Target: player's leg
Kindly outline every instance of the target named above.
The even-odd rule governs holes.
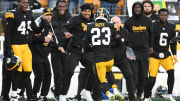
[[[149,78],[147,79],[145,85],[146,83],[144,90],[144,95],[145,101],[149,101],[151,98],[151,92],[156,81],[156,76],[157,76],[160,64],[160,61],[162,60],[151,57],[149,61]]]
[[[33,93],[31,81],[30,77],[32,70],[32,54],[28,45],[26,44],[27,45],[23,45],[22,59],[22,63],[24,74],[23,78],[24,77],[26,92],[28,100],[34,100],[33,97]]]
[[[3,101],[9,101],[10,100],[9,97],[9,93],[11,86],[11,80],[12,82],[11,77],[11,72],[6,69],[5,65],[4,61],[5,63],[5,58],[3,59],[2,70],[2,87],[1,96]]]
[[[75,68],[78,64],[80,59],[80,55],[75,54],[71,53],[67,53],[66,61],[65,68],[65,72],[63,77],[62,88],[61,92],[60,93],[60,98],[59,99],[63,101],[65,101],[65,96],[67,93],[69,89],[70,84],[72,75],[74,74],[74,70]]]
[[[114,84],[113,83],[111,88],[113,89],[113,92],[116,98],[117,97],[119,101],[123,101],[124,100],[124,97],[120,94],[119,91],[118,92],[117,86],[114,81],[116,80],[114,79],[114,75],[110,75],[111,79],[114,79],[114,80],[111,80],[112,83],[114,82]],[[106,62],[107,65],[106,65],[106,72],[112,72],[112,68],[114,63],[114,59],[110,61]]]
[[[33,71],[35,78],[34,79],[33,90],[33,94],[37,99],[37,93],[39,93],[41,86],[44,76],[44,72],[42,63],[35,63],[37,64],[33,64]]]
[[[86,71],[85,70],[86,74],[83,73],[84,74],[84,76],[80,81],[85,83],[82,85],[83,87],[84,88],[80,90],[82,90],[80,94],[84,97],[85,97],[85,99],[89,101],[93,101],[93,99],[91,95],[91,92],[89,91],[92,91],[94,84],[94,79],[95,81],[93,71],[93,65],[94,61],[92,60],[94,60],[93,55],[93,53],[86,53],[86,55],[85,53],[80,61],[83,66],[84,66]],[[82,73],[83,72],[84,71],[80,72]]]
[[[174,79],[175,81],[174,74],[174,64],[171,56],[169,56],[169,57],[164,59],[161,63],[163,67],[164,67],[168,74],[167,82],[168,88],[168,92],[167,99],[171,100],[169,101],[174,101],[176,100],[172,97],[172,93],[174,85]]]
[[[65,54],[63,54],[59,52],[53,52],[55,51],[51,52],[51,60],[52,68],[54,76],[54,82],[55,88],[54,95],[56,99],[59,99],[59,97],[61,90],[62,81],[64,73],[65,65],[65,61],[66,59]]]
[[[119,63],[119,64],[116,65],[121,71],[123,75],[126,80],[126,85],[129,97],[129,99],[130,101],[135,99],[134,90],[133,77],[129,62],[127,58],[123,58]]]
[[[144,52],[140,53],[142,52],[138,52],[139,57],[139,61],[138,65],[139,63],[138,68],[138,81],[136,87],[137,85],[137,97],[140,98],[141,98],[141,96],[144,90],[145,82],[148,76],[149,66],[149,61],[148,60],[149,56],[148,58],[148,53]]]
[[[48,58],[49,57],[44,57],[43,62],[44,74],[43,78],[44,76],[42,84],[40,97],[43,101],[47,101],[46,95],[47,97],[50,88],[51,80],[51,71],[50,64]]]

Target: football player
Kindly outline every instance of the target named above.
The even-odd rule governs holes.
[[[46,101],[47,101],[47,99],[46,97],[49,91],[50,86],[51,82],[51,70],[49,61],[48,56],[50,52],[50,48],[49,45],[53,34],[51,30],[50,24],[52,17],[53,13],[51,9],[49,8],[44,8],[43,11],[42,15],[35,20],[36,24],[40,27],[38,29],[42,32],[36,33],[33,35],[32,36],[32,44],[30,44],[31,52],[32,50],[32,60],[33,72],[35,77],[34,79],[33,92],[34,98],[38,99],[37,98],[37,93],[39,93],[41,87],[40,97],[39,95],[39,100]]]
[[[133,16],[129,18],[129,19],[125,21],[124,28],[126,28],[128,30],[129,34],[131,47],[133,50],[136,57],[136,60],[134,61],[130,61],[130,65],[132,70],[135,87],[136,90],[137,88],[137,97],[135,97],[139,100],[142,100],[141,97],[142,94],[144,89],[145,81],[148,76],[148,72],[149,68],[148,69],[149,64],[148,57],[149,59],[149,55],[148,52],[153,53],[153,47],[152,49],[153,41],[153,31],[152,22],[149,18],[145,16],[143,12],[144,10],[144,8],[141,2],[135,2],[133,5],[132,10]]]
[[[115,23],[118,29],[117,31],[118,33],[121,37],[122,43],[124,45],[120,46],[116,43],[112,44],[112,50],[114,53],[114,66],[117,66],[121,71],[123,75],[126,80],[126,85],[128,92],[129,97],[129,101],[134,101],[135,99],[134,92],[133,77],[132,73],[128,59],[130,60],[134,59],[132,57],[128,57],[126,54],[127,48],[125,47],[130,47],[129,34],[126,29],[122,28],[121,25],[121,21],[119,17],[117,16],[113,16],[111,20],[111,21]],[[109,75],[111,75],[111,73],[107,73],[107,77]]]
[[[152,21],[158,20],[158,18],[157,14],[153,12],[154,5],[152,1],[148,0],[145,0],[142,2],[144,7],[144,12],[145,16],[149,17],[149,19],[150,17]]]
[[[170,43],[170,41],[174,36],[175,38],[175,25],[167,21],[169,11],[166,9],[163,8],[159,10],[158,13],[159,20],[153,23],[154,33],[154,42],[153,46],[154,52],[155,53],[151,54],[149,66],[149,76],[150,76],[147,81],[147,85],[145,87],[145,94],[144,92],[145,101],[151,101],[151,92],[153,87],[155,83],[159,68],[160,65],[167,71],[168,75],[167,86],[168,84],[168,90],[167,99],[171,101],[175,101],[175,100],[172,96],[173,87],[174,83],[174,65],[175,65],[177,61],[176,54],[176,47],[177,43],[176,42],[172,43]],[[169,44],[170,46],[170,52],[169,49]]]
[[[18,69],[14,71],[12,71],[12,86],[11,99],[12,101],[16,101],[18,100],[17,89],[18,84],[20,84],[19,78],[20,79],[22,76],[23,80],[24,81],[20,81],[25,83],[24,85],[26,88],[27,96],[29,101],[33,100],[32,87],[30,77],[30,75],[32,71],[32,57],[31,52],[28,45],[29,40],[30,36],[31,28],[31,23],[33,19],[32,13],[29,9],[28,11],[28,0],[18,0],[18,7],[14,10],[12,10],[8,12],[6,12],[5,16],[6,20],[5,39],[5,46],[7,50],[7,57],[11,57],[14,55],[18,56],[22,61],[22,63]]]
[[[90,73],[93,77],[93,63],[94,63],[93,59],[93,55],[91,51],[89,46],[86,45],[85,35],[86,35],[84,31],[85,30],[84,27],[88,23],[92,22],[94,20],[90,18],[91,16],[91,10],[92,8],[90,4],[86,3],[82,5],[81,6],[81,13],[77,16],[72,17],[72,18],[66,26],[67,30],[65,33],[65,37],[69,39],[68,45],[67,48],[66,60],[64,74],[63,78],[62,87],[60,94],[61,94],[59,99],[61,100],[59,101],[66,101],[66,97],[65,96],[67,93],[70,85],[71,79],[72,75],[73,77],[75,67],[78,65],[79,61],[80,61],[83,66],[87,69],[88,69],[89,73],[83,78],[82,79],[86,81],[87,79],[87,77]],[[82,90],[85,92],[80,95],[89,94],[90,98],[88,98],[84,96],[86,99],[90,99],[87,101],[91,101],[93,100],[90,94],[89,90]],[[92,82],[89,83],[93,83],[93,80]],[[82,86],[84,86],[83,84]],[[89,93],[86,93],[87,92]]]
[[[112,23],[108,23],[109,19],[109,12],[104,8],[100,8],[97,11],[96,15],[95,13],[95,23],[93,23],[87,26],[87,36],[92,46],[92,50],[94,54],[95,67],[97,78],[98,76],[99,86],[100,90],[103,91],[104,95],[105,93],[111,101],[114,101],[116,96],[119,100],[119,101],[123,101],[124,99],[125,98],[121,95],[120,94],[117,89],[117,85],[116,84],[112,84],[112,88],[113,88],[114,93],[113,95],[110,91],[109,93],[109,88],[106,79],[106,75],[107,73],[112,71],[112,69],[114,62],[114,58],[113,53],[111,49],[111,42],[113,38],[121,45],[122,43],[119,34],[118,35],[115,28],[117,27]]]

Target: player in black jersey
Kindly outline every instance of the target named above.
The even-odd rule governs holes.
[[[32,87],[30,77],[30,75],[32,71],[32,57],[31,52],[28,45],[29,39],[29,35],[31,31],[31,26],[30,26],[33,19],[32,13],[29,9],[28,11],[28,0],[18,0],[18,7],[14,10],[9,11],[11,12],[6,12],[5,16],[6,20],[5,39],[5,47],[7,50],[7,57],[11,57],[14,55],[15,55],[21,58],[22,62],[21,66],[19,67],[17,71],[11,71],[12,73],[12,85],[11,100],[13,101],[17,101],[17,88],[19,82],[19,84],[23,82],[25,83],[25,84],[21,86],[25,86],[27,94],[28,100],[33,100],[32,97]],[[23,81],[19,81],[20,79],[21,77]]]
[[[114,94],[113,94],[108,90],[109,88],[108,86],[106,80],[106,73],[111,72],[114,62],[114,58],[113,53],[111,49],[111,42],[113,38],[121,45],[122,43],[119,34],[117,34],[116,29],[115,30],[116,25],[112,23],[108,23],[109,19],[109,12],[104,8],[99,8],[95,16],[95,23],[88,25],[87,30],[87,36],[92,46],[92,50],[94,54],[95,67],[97,78],[98,76],[99,86],[100,90],[104,92],[108,97],[111,101],[114,101],[116,96],[117,98],[118,96],[119,101],[125,100],[124,99],[117,90],[117,85],[113,83],[111,88],[113,88]]]
[[[143,3],[137,2],[136,1],[133,5],[132,10],[133,16],[129,18],[129,19],[125,21],[124,28],[125,28],[129,31],[130,43],[133,50],[135,54],[136,58],[136,60],[134,61],[130,61],[130,63],[133,75],[135,87],[136,90],[137,88],[137,99],[141,100],[141,94],[143,93],[145,81],[148,76],[149,64],[148,58],[149,56],[148,52],[152,53],[153,51],[152,44],[153,46],[153,31],[152,22],[149,18],[144,15],[143,10],[144,12],[144,8],[142,4]]]
[[[170,43],[170,41],[174,36],[175,38],[175,25],[170,23],[167,21],[168,15],[168,10],[163,8],[158,11],[159,20],[153,23],[154,33],[154,42],[153,46],[154,52],[155,53],[151,54],[149,66],[149,75],[150,77],[148,79],[147,84],[145,87],[145,91],[144,95],[145,97],[145,101],[150,101],[151,93],[153,87],[155,83],[159,68],[160,65],[167,71],[168,75],[167,86],[168,84],[168,90],[167,99],[169,99],[171,101],[175,101],[173,97],[172,96],[173,87],[174,83],[174,66],[177,61],[176,54],[176,47],[177,43]],[[169,50],[169,44],[170,45],[171,53]]]

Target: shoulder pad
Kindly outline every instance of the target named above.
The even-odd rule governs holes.
[[[6,20],[8,18],[14,18],[14,13],[10,12],[6,12],[5,15]]]

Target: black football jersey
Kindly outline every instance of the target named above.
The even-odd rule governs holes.
[[[28,35],[31,30],[32,30],[31,27],[31,23],[33,19],[32,13],[33,12],[29,10],[26,12],[21,12],[21,11],[17,9],[15,10],[11,10],[10,12],[6,12],[5,16],[6,20],[6,26],[5,31],[6,37],[9,37],[10,38],[9,42],[10,40],[10,44],[27,44],[28,42]]]
[[[166,23],[168,24],[165,26],[163,26],[157,21],[153,23],[154,33],[154,41],[153,48],[155,52],[164,53],[169,53],[169,45],[171,46],[171,50],[173,54],[176,54],[176,49],[173,48],[176,48],[176,43],[172,43],[171,45],[170,41],[174,36],[175,38],[175,25],[170,23]]]
[[[88,27],[88,34],[92,47],[92,48],[94,55],[95,62],[103,62],[108,61],[112,59],[113,59],[113,53],[111,49],[111,43],[112,39],[116,34],[117,36],[116,28],[115,30],[115,25],[112,23],[96,22],[97,23],[90,24]]]

